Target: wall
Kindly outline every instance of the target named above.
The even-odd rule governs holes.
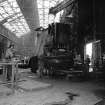
[[[35,47],[35,55],[38,55],[39,56],[43,54],[43,49],[45,44],[48,37],[48,34],[47,29],[46,31],[42,31],[38,37],[37,39],[37,43]]]
[[[5,37],[6,37],[10,40],[16,43],[17,42],[17,38],[14,33],[11,32],[2,25],[0,23],[0,34],[4,36]]]
[[[38,37],[37,38],[36,40],[37,32],[36,33],[35,31],[27,34],[22,38],[22,37],[18,39],[18,45],[19,43],[18,50],[20,53],[20,54],[24,56],[24,55],[29,56],[38,55],[39,56],[43,54],[43,48],[45,44],[48,37],[47,38],[48,34],[47,31],[42,31]]]
[[[21,36],[18,40],[19,47],[18,45],[18,50],[20,53],[20,54],[24,56],[24,55],[28,56],[32,56],[32,55],[35,51],[35,42],[36,32],[35,31],[33,32],[28,33],[22,37]]]
[[[16,37],[14,33],[11,32],[7,29],[1,24],[0,25],[0,59],[4,58],[6,49],[7,49],[7,46],[9,46],[11,42],[14,43],[14,44],[17,49],[18,44],[17,43],[18,38]]]

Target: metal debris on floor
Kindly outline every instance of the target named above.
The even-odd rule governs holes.
[[[72,105],[72,101],[75,99],[73,98],[80,95],[69,92],[66,92],[66,93],[68,96],[68,98],[63,101],[57,102],[47,103],[43,105]]]
[[[105,105],[105,99],[102,99],[102,100],[98,102],[95,104],[93,105]]]

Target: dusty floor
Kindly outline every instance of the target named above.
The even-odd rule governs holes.
[[[45,78],[45,77],[41,79],[39,78],[35,75],[28,72],[26,73],[21,73],[21,78],[25,77],[23,78],[27,81],[22,81],[17,84],[21,87],[23,86],[20,85],[25,83],[25,85],[22,87],[27,89],[28,89],[28,87],[30,91],[24,90],[26,89],[16,88],[16,89],[14,94],[9,94],[10,91],[11,93],[11,89],[6,86],[1,84],[0,87],[0,95],[0,105],[47,105],[46,103],[56,102],[63,101],[68,98],[66,92],[74,93],[79,95],[75,97],[74,100],[71,101],[73,102],[67,105],[93,105],[97,102],[103,97],[102,94],[105,90],[104,85],[101,84],[97,82],[89,81],[82,82],[78,81],[74,81],[62,79],[51,79]],[[33,88],[37,88],[32,90],[30,87],[32,87],[32,83],[33,84]],[[38,90],[38,86],[43,87],[39,89]],[[29,81],[26,83],[24,82]],[[29,84],[29,85],[27,84],[28,82]],[[39,81],[39,85],[38,83]],[[4,92],[4,95],[3,93]]]

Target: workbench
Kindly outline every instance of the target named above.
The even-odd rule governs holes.
[[[17,81],[18,67],[18,63],[14,62],[0,62],[0,66],[4,67],[3,68],[3,79],[1,84],[8,84],[6,85],[11,84],[12,91],[14,94],[15,88],[17,85]],[[7,69],[8,71],[7,65],[11,65],[12,67],[12,71],[11,80],[9,81],[7,81]]]

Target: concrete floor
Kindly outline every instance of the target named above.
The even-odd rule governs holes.
[[[28,72],[24,72],[23,74],[22,72],[20,77],[30,81],[32,81],[33,84],[37,83],[37,89],[38,87],[38,81],[41,85],[42,82],[42,88],[44,85],[44,88],[37,90],[39,89],[29,91],[18,88],[15,92],[14,94],[7,94],[7,93],[11,92],[11,89],[6,86],[2,85],[0,85],[0,92],[2,92],[6,93],[6,95],[1,94],[0,97],[0,105],[50,105],[46,103],[56,102],[65,101],[65,99],[68,99],[67,95],[64,93],[68,92],[76,94],[78,94],[78,96],[74,98],[74,100],[70,101],[72,102],[66,105],[93,105],[99,101],[100,99],[101,101],[102,95],[97,93],[99,92],[100,94],[100,90],[103,94],[105,88],[103,84],[96,82],[90,81],[92,82],[88,81],[83,82],[70,80],[60,79],[49,79],[44,77],[41,79],[37,76]],[[24,81],[20,83],[24,83]],[[28,86],[27,83],[26,86]]]

